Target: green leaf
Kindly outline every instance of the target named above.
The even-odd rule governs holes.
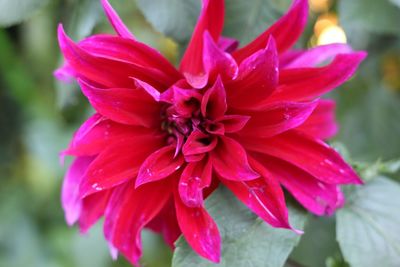
[[[341,0],[339,3],[339,14],[341,23],[350,37],[360,31],[364,31],[387,34],[400,34],[400,9],[394,8],[393,4],[386,0],[382,0],[378,1],[374,0]]]
[[[226,6],[224,34],[227,36],[236,38],[243,44],[248,43],[270,26],[279,18],[288,7],[290,2],[289,1],[275,0],[274,1],[268,0],[249,0],[245,1],[241,0],[225,0],[225,8]]]
[[[392,3],[396,5],[400,8],[400,0],[390,0]]]
[[[400,214],[398,210],[400,206],[400,186],[399,184],[384,177],[377,177],[365,185],[355,189],[348,199],[346,206],[337,212],[337,239],[345,259],[353,267],[373,267],[377,266],[394,267],[400,266]]]
[[[146,18],[156,30],[174,39],[179,42],[187,42],[190,38],[199,14],[201,1],[195,0],[138,0],[137,2],[138,6]]]
[[[5,27],[11,26],[20,23],[34,15],[39,10],[47,4],[48,0],[0,0],[0,26]]]
[[[283,266],[287,258],[294,247],[299,242],[300,236],[289,230],[272,228],[252,213],[240,202],[236,198],[229,190],[224,187],[220,187],[206,202],[207,209],[218,225],[222,239],[222,256],[220,265],[214,264],[198,256],[190,247],[182,237],[177,242],[172,264],[173,267],[207,267],[211,266],[226,267],[243,267],[252,266],[275,267]],[[302,229],[304,225],[306,217],[304,212],[290,206],[289,212],[292,225],[298,229]]]

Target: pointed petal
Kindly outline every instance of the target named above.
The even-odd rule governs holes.
[[[203,116],[207,118],[213,119],[217,119],[223,116],[227,110],[226,95],[225,88],[219,76],[214,85],[206,91],[203,97],[201,105],[201,111]]]
[[[101,0],[102,5],[106,15],[109,21],[118,35],[124,38],[132,39],[136,39],[134,35],[133,35],[122,21],[116,12],[112,7],[108,1],[109,0]]]
[[[83,92],[97,112],[112,120],[123,124],[143,126],[146,127],[152,127],[160,125],[160,105],[145,91],[140,88],[139,89],[121,88],[117,88],[103,89],[97,88],[81,80],[80,79],[79,83]]]
[[[351,53],[353,51],[349,45],[345,44],[341,44],[331,44],[318,46],[307,50],[300,50],[288,51],[280,56],[279,63],[281,69],[283,69],[313,67],[331,60],[339,54]]]
[[[87,170],[80,186],[80,195],[84,197],[99,191],[105,190],[135,178],[145,158],[162,145],[162,139],[154,136],[144,136],[142,137],[137,137],[126,140],[123,140],[108,147],[92,162]]]
[[[82,200],[82,210],[81,215],[79,218],[79,226],[81,233],[86,233],[93,224],[97,222],[100,217],[104,215],[105,209],[108,203],[109,198],[112,191],[108,190],[93,194],[87,197]]]
[[[220,261],[221,249],[221,238],[216,224],[211,217],[203,207],[189,208],[182,202],[177,192],[174,196],[178,222],[184,236],[189,245],[201,256],[213,262],[217,263]]]
[[[135,186],[136,188],[146,183],[157,181],[165,178],[171,175],[181,167],[184,162],[183,156],[181,155],[174,157],[175,149],[175,145],[170,145],[162,148],[156,151],[146,158],[146,159],[141,166],[136,180]]]
[[[220,49],[211,36],[208,31],[205,30],[203,40],[204,44],[203,59],[203,63],[205,71],[206,72],[210,82],[214,82],[218,75],[221,75],[221,79],[224,81],[228,81],[236,78],[238,71],[238,67],[235,61],[230,54],[227,53]]]
[[[64,65],[57,69],[53,74],[58,80],[63,82],[65,83],[69,83],[73,82],[75,77],[77,76],[72,67],[67,64],[64,64]]]
[[[109,204],[106,210],[104,228],[106,239],[115,247],[133,264],[137,265],[142,253],[141,232],[144,226],[150,222],[161,210],[164,207],[171,195],[170,184],[165,182],[158,182],[150,185],[143,185],[142,187],[135,189],[133,184],[129,183],[121,190],[115,191],[111,197]]]
[[[177,221],[176,212],[173,199],[172,196],[157,216],[151,221],[146,225],[146,227],[158,233],[162,234],[166,243],[174,250],[174,243],[181,234],[182,233],[180,229]]]
[[[318,105],[311,114],[305,122],[296,129],[303,132],[312,137],[320,139],[327,139],[333,137],[337,132],[339,127],[336,121],[335,116],[335,112],[336,104],[334,100],[330,100],[324,99],[325,100],[320,100]]]
[[[341,196],[340,189],[337,185],[327,184],[322,182],[291,164],[275,158],[267,156],[263,156],[258,158],[260,161],[277,180],[308,210],[319,216],[326,215],[330,215],[340,206],[342,201]]]
[[[283,192],[278,182],[261,164],[254,160],[250,159],[253,168],[261,174],[261,178],[250,181],[235,182],[235,181],[222,180],[223,183],[251,210],[269,224],[275,227],[286,228],[291,229],[288,219],[288,213]]]
[[[270,37],[267,47],[251,55],[242,62],[239,67],[239,74],[237,79],[227,84],[228,102],[230,107],[245,109],[250,109],[256,104],[264,100],[274,91],[278,84],[278,57],[275,45],[274,39]]]
[[[259,50],[264,48],[270,36],[274,37],[276,41],[279,53],[281,53],[287,50],[294,45],[297,40],[300,36],[306,26],[308,14],[308,0],[294,0],[288,12],[276,22],[269,28],[260,35],[253,41],[247,45],[240,49],[234,52],[233,55],[237,62],[242,62],[246,58]]]
[[[217,173],[225,179],[236,181],[246,181],[255,179],[261,176],[253,170],[250,166],[247,159],[247,153],[241,145],[235,140],[225,136],[219,138],[218,144],[215,149],[210,153],[213,166]]]
[[[239,134],[246,136],[263,137],[271,137],[297,127],[305,122],[318,104],[319,99],[315,101],[306,103],[296,102],[286,102],[274,103],[268,106],[264,107],[261,111],[257,112],[247,113],[252,117]]]
[[[173,94],[173,104],[176,112],[183,117],[188,118],[189,118],[194,114],[192,113],[196,111],[199,109],[202,96],[198,91],[199,90],[191,89],[184,89],[174,86],[173,88],[172,86]]]
[[[182,152],[185,157],[186,161],[190,162],[193,160],[189,160],[194,156],[195,156],[203,154],[211,151],[216,147],[217,143],[217,138],[215,138],[204,133],[198,130],[194,130],[187,139],[184,145],[183,144]],[[200,157],[199,160],[201,159]]]
[[[144,90],[146,93],[152,97],[154,101],[159,102],[160,100],[160,95],[161,95],[159,91],[155,88],[149,84],[142,81],[134,78],[135,84],[137,88],[140,88]]]
[[[61,201],[65,214],[65,219],[69,225],[73,225],[78,219],[81,213],[82,208],[82,204],[81,199],[79,196],[79,185],[83,177],[83,176],[91,162],[94,160],[94,157],[77,157],[73,162],[69,168],[64,178],[63,184],[62,186]]]
[[[87,51],[76,44],[65,34],[65,33],[61,24],[58,29],[58,37],[61,50],[67,62],[78,76],[78,78],[82,78],[86,80],[90,80],[106,87],[116,88],[120,87],[125,88],[132,88],[134,84],[130,77],[134,77],[149,83],[158,88],[162,88],[166,89],[176,81],[159,70],[144,67],[140,65],[102,57],[90,54],[90,51]]]
[[[225,52],[230,53],[234,52],[238,47],[239,45],[239,41],[233,38],[225,37],[221,36],[218,41],[218,46],[221,50]]]
[[[147,68],[149,71],[156,70],[163,72],[173,82],[183,78],[182,76],[177,70],[161,53],[145,44],[137,41],[104,34],[97,34],[89,37],[79,42],[79,46],[85,50],[96,56],[112,60],[134,64]]]
[[[156,134],[155,131],[144,127],[124,125],[117,123],[106,118],[99,114],[94,114],[84,123],[82,125],[75,134],[67,150],[62,153],[64,155],[72,155],[77,156],[94,155],[98,154],[102,151],[109,145],[129,138]]]
[[[180,69],[184,75],[189,74],[189,76],[204,76],[204,68],[202,60],[203,52],[203,35],[205,31],[208,31],[215,42],[217,42],[221,34],[223,28],[224,16],[224,0],[202,0],[202,8],[200,16],[188,46],[182,58]]]
[[[199,207],[203,205],[203,195],[202,190],[210,185],[212,176],[212,166],[210,158],[202,158],[204,159],[198,162],[188,163],[185,168],[180,178],[178,188],[181,199],[186,206],[191,207]]]
[[[366,52],[354,52],[356,53],[341,54],[335,57],[335,58],[328,66],[317,68],[302,68],[281,70],[279,80],[279,86],[270,97],[267,101],[270,102],[278,101],[284,99],[288,101],[300,101],[309,100],[328,92],[342,84],[352,77],[361,62],[366,56]]]
[[[305,171],[316,178],[325,183],[332,184],[362,184],[361,180],[355,172],[342,158],[336,151],[323,142],[295,131],[290,131],[271,138],[257,138],[255,137],[251,139],[247,138],[239,139],[246,149],[257,152],[273,156],[288,162]]]
[[[222,119],[218,120],[218,122],[223,123],[225,132],[228,133],[233,133],[242,130],[250,119],[251,118],[250,116],[240,115],[225,115]]]

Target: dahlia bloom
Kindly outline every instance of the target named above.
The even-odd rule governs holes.
[[[114,257],[120,252],[133,264],[137,264],[141,256],[141,232],[144,227],[160,233],[171,247],[181,233],[198,254],[214,262],[220,261],[221,241],[217,226],[204,207],[204,201],[220,184],[227,187],[252,211],[273,227],[287,228],[299,232],[290,226],[282,185],[304,208],[317,215],[330,215],[345,202],[339,185],[363,183],[358,176],[339,154],[322,141],[336,134],[337,128],[334,117],[335,101],[319,98],[349,79],[366,56],[365,52],[354,52],[348,45],[338,44],[322,46],[307,50],[290,50],[306,26],[308,7],[307,0],[294,0],[288,12],[252,42],[238,49],[237,41],[222,36],[224,9],[224,0],[203,0],[201,14],[178,70],[156,50],[138,41],[123,23],[107,1],[102,1],[105,12],[117,35],[98,34],[75,43],[65,33],[61,25],[58,32],[59,43],[66,62],[55,74],[60,79],[75,78],[96,112],[76,132],[69,146],[62,154],[76,157],[66,175],[62,190],[62,202],[68,224],[78,223],[82,232],[86,232],[100,217],[104,217],[104,233]]]

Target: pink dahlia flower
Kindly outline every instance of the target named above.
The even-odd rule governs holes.
[[[135,265],[141,257],[141,232],[144,227],[161,233],[171,247],[181,233],[198,254],[214,262],[220,261],[221,240],[217,226],[204,207],[204,199],[214,191],[219,184],[227,187],[252,211],[273,227],[293,229],[289,223],[282,186],[308,210],[317,215],[331,214],[345,201],[338,185],[363,183],[358,176],[339,154],[323,141],[336,133],[337,127],[334,118],[335,102],[320,97],[349,79],[366,56],[365,52],[354,52],[347,45],[339,44],[327,45],[304,51],[291,49],[305,27],[308,10],[307,0],[295,0],[287,13],[252,42],[238,49],[236,41],[221,36],[224,14],[224,0],[203,0],[202,10],[192,37],[178,69],[170,63],[156,50],[138,41],[122,22],[107,1],[102,0],[104,10],[117,35],[95,35],[76,43],[71,40],[60,25],[58,33],[60,47],[67,63],[55,73],[60,79],[74,77],[96,112],[78,130],[65,154],[76,157],[65,176],[62,192],[62,202],[68,224],[78,223],[82,232],[86,232],[100,217],[104,216],[104,233],[114,255],[121,253]]]

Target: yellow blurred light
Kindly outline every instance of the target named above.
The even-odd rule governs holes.
[[[338,24],[337,16],[334,14],[333,14],[327,13],[329,14],[322,15],[318,17],[317,21],[314,26],[314,32],[317,37],[327,28],[331,26],[334,26]]]
[[[320,45],[324,45],[334,43],[346,43],[347,41],[346,35],[343,29],[340,27],[336,25],[332,25],[327,27],[322,31],[318,37],[317,44]]]
[[[309,0],[310,8],[313,11],[317,13],[320,13],[328,11],[331,5],[332,0]]]

